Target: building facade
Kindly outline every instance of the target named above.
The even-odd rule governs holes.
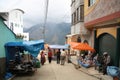
[[[90,45],[91,43],[91,39],[90,35],[91,35],[89,30],[87,30],[84,26],[84,0],[72,0],[71,3],[72,1],[71,6],[71,19],[72,17],[71,22],[72,26],[71,27],[71,33],[72,34],[68,35],[68,40],[78,42],[82,42],[87,41]]]
[[[112,61],[111,59],[113,65],[118,66],[120,67],[120,48],[119,50],[120,44],[120,0],[109,0],[111,1],[107,0],[84,0],[84,7],[85,5],[84,12],[84,18],[85,16],[84,21],[85,23],[84,24],[86,28],[92,31],[93,35],[90,36],[93,37],[94,37],[94,47],[96,50],[96,52],[100,54],[101,56],[103,52],[108,52],[111,57]]]
[[[24,27],[23,22],[23,17],[24,11],[20,9],[12,9],[14,10],[10,10],[9,12],[0,12],[2,14],[3,14],[2,16],[6,19],[8,20],[4,22],[6,23],[6,25],[18,36],[23,37],[23,41],[24,40],[28,41],[29,37],[28,33],[24,33],[23,30],[23,25]],[[3,15],[5,14],[7,15]],[[27,34],[27,35],[26,36],[26,34]]]
[[[2,79],[5,74],[6,68],[6,61],[5,48],[4,47],[5,43],[10,42],[19,41],[23,40],[21,39],[16,37],[16,35],[11,31],[13,30],[10,30],[4,22],[6,20],[2,17],[1,16],[0,14],[0,80],[4,80]]]
[[[23,11],[19,9],[16,9],[9,11],[9,12],[8,16],[9,14],[8,19],[8,27],[16,34],[23,33],[23,17],[24,11]]]

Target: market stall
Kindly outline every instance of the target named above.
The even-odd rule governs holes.
[[[39,53],[40,50],[44,49],[44,42],[43,40],[39,40],[37,41],[33,41],[17,42],[9,42],[5,44],[6,58],[6,65],[7,71],[9,71],[13,73],[22,73],[31,71],[35,71],[36,70],[36,66],[35,65],[37,60],[36,58]]]
[[[49,45],[50,48],[55,49],[68,49],[68,45],[67,44],[65,45]]]

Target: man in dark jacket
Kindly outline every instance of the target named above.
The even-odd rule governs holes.
[[[60,57],[61,53],[59,48],[56,54],[57,56],[57,64],[60,64]]]

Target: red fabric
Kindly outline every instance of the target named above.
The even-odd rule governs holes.
[[[45,57],[45,55],[42,51],[41,56],[41,57]]]
[[[52,52],[48,52],[48,57],[52,57]]]

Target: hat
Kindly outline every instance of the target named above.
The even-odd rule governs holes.
[[[105,52],[102,54],[105,55],[109,53]]]

